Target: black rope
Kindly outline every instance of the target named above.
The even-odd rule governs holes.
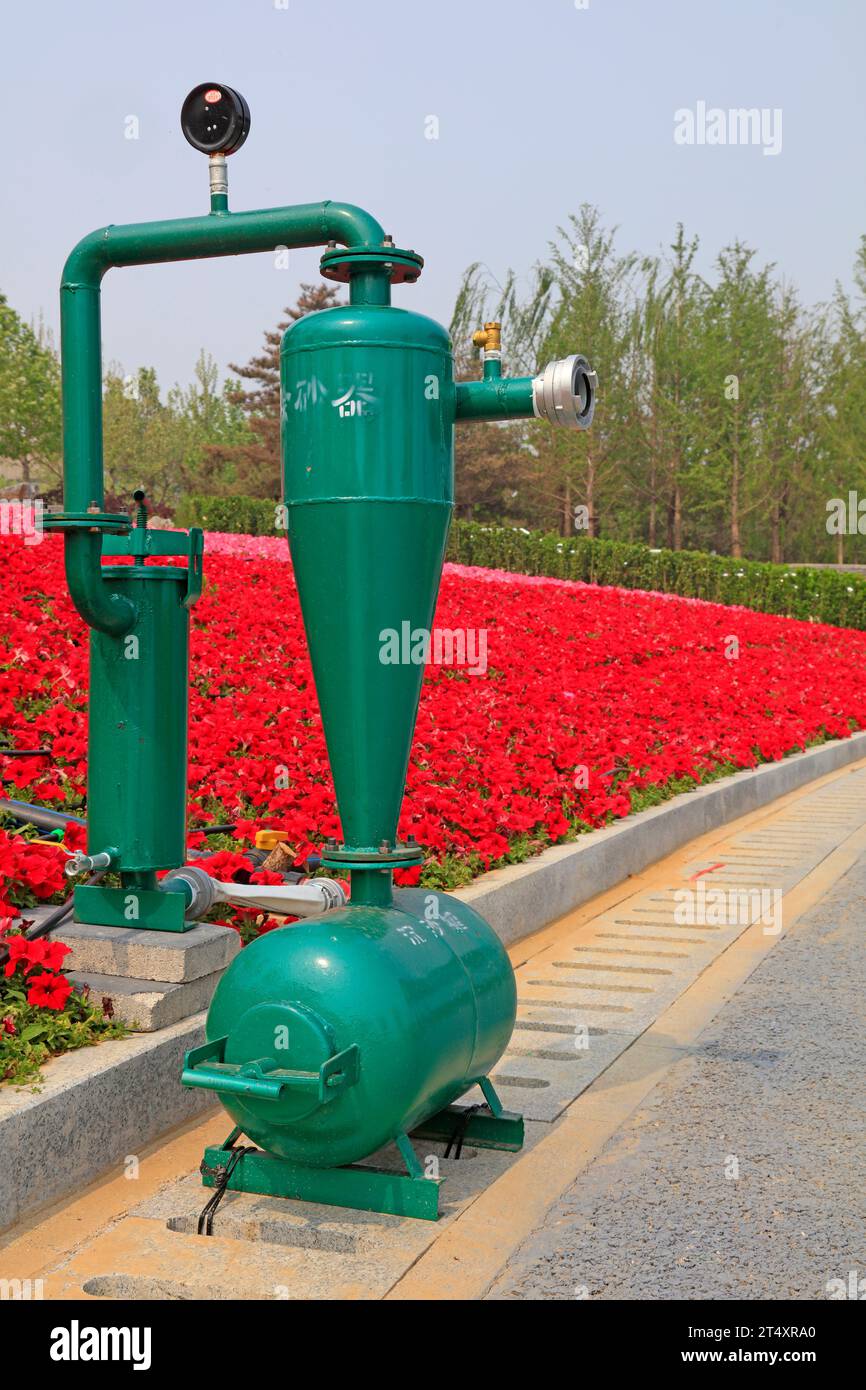
[[[473,1115],[479,1111],[488,1108],[482,1102],[464,1108],[457,1119],[443,1156],[447,1160],[451,1155],[451,1148],[455,1145],[454,1160],[460,1159],[468,1125]]]
[[[213,1236],[213,1222],[215,1213],[226,1192],[231,1175],[242,1157],[247,1153],[257,1152],[254,1146],[234,1148],[234,1141],[240,1131],[235,1130],[222,1148],[229,1155],[228,1162],[214,1168],[202,1161],[200,1169],[203,1176],[211,1176],[214,1180],[214,1190],[198,1217],[197,1235]]]

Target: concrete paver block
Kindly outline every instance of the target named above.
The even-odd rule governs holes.
[[[223,971],[218,971],[196,979],[177,983],[73,971],[69,976],[76,984],[88,986],[94,998],[110,1000],[114,1017],[122,1021],[131,1029],[138,1032],[150,1032],[169,1027],[207,1008]]]
[[[116,976],[173,983],[196,980],[226,968],[241,948],[240,936],[234,930],[211,923],[202,923],[183,933],[94,925],[82,923],[63,923],[51,936],[71,947],[71,955],[65,959],[66,968],[78,974]]]

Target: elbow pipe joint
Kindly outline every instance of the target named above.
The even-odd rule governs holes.
[[[233,255],[269,250],[280,242],[292,248],[325,245],[332,240],[349,247],[384,244],[385,232],[375,217],[355,205],[325,200],[321,202],[239,213],[204,214],[200,216],[137,224],[109,225],[92,231],[75,245],[64,266],[61,289],[73,293],[83,289],[97,289],[109,268]]]
[[[88,625],[116,637],[124,636],[135,624],[138,615],[135,605],[124,596],[111,590],[107,581],[103,579],[101,563],[102,533],[81,530],[65,532],[65,568],[69,592],[77,611]]]
[[[109,268],[207,258],[267,251],[280,243],[293,248],[323,246],[333,240],[348,247],[385,246],[385,233],[376,218],[353,204],[326,201],[234,214],[222,211],[195,217],[106,227],[90,232],[73,248],[64,266],[61,287],[65,507],[70,514],[101,507],[103,495],[100,305],[100,284]],[[75,607],[89,625],[119,636],[131,629],[136,615],[132,604],[106,587],[101,575],[99,537],[67,535],[67,575]]]

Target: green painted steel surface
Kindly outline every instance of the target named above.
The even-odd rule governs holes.
[[[413,635],[431,628],[453,501],[453,370],[448,332],[428,318],[388,306],[354,304],[317,313],[295,323],[284,336],[282,350],[284,496],[289,508],[289,539],[345,839],[352,847],[374,849],[395,839],[424,667],[423,659],[406,659]],[[395,638],[400,655],[393,661]]]
[[[322,246],[333,241],[349,247],[382,245],[385,234],[376,219],[357,206],[326,201],[234,214],[222,208],[203,216],[101,228],[82,239],[67,259],[61,282],[62,379],[65,513],[48,524],[64,532],[67,582],[74,605],[91,628],[90,744],[88,778],[89,847],[94,850],[115,846],[125,888],[138,872],[183,864],[185,857],[187,650],[186,611],[178,606],[195,602],[201,587],[201,535],[189,536],[190,569],[174,580],[160,567],[161,582],[142,567],[132,579],[128,569],[102,567],[103,532],[127,528],[127,518],[104,516],[101,363],[100,286],[109,268],[270,251],[276,246]],[[128,554],[180,553],[181,540],[156,542],[134,530]],[[138,640],[138,660],[129,659],[125,638]],[[105,543],[105,553],[123,553],[124,547]],[[83,910],[98,910],[92,894]],[[159,915],[147,908],[154,927]]]
[[[101,511],[104,500],[100,286],[110,268],[271,251],[278,244],[293,248],[324,245],[332,240],[351,246],[381,243],[385,236],[377,219],[354,205],[327,201],[240,213],[216,212],[196,217],[103,227],[83,238],[68,256],[61,280],[62,399],[64,447],[64,505],[67,512],[82,513],[93,507]],[[98,547],[72,532],[66,532],[67,578],[74,603],[90,626],[117,633],[129,629],[131,616],[100,578]]]
[[[103,569],[106,586],[131,605],[137,617],[128,633],[118,636],[92,629],[90,655],[90,716],[88,740],[88,851],[93,854],[114,845],[122,871],[138,871],[174,867],[185,862],[188,612],[186,605],[187,570],[164,566],[113,566]]]
[[[351,1166],[336,1168],[311,1168],[262,1152],[246,1152],[233,1167],[226,1183],[228,1190],[245,1192],[385,1213],[418,1219],[437,1220],[440,1179],[422,1176],[408,1176],[389,1170],[365,1166]],[[215,1187],[214,1173],[227,1168],[233,1150],[212,1146],[204,1150],[203,1181],[206,1187]]]
[[[125,928],[143,928],[180,933],[193,929],[198,924],[185,918],[186,901],[182,894],[144,886],[135,886],[134,875],[123,875],[128,881],[124,887],[116,888],[84,884],[75,885],[74,894],[74,916],[76,922]]]
[[[444,894],[409,888],[395,891],[393,907],[354,906],[260,936],[237,956],[219,983],[207,1019],[207,1039],[226,1039],[220,1059],[236,1070],[258,1061],[263,1076],[275,1068],[317,1074],[329,1058],[356,1046],[360,1051],[357,1078],[324,1104],[313,1089],[286,1087],[277,1098],[255,1098],[220,1092],[223,1105],[244,1134],[265,1150],[312,1167],[337,1167],[357,1161],[449,1105],[491,1070],[508,1044],[516,1015],[516,988],[508,954],[488,924],[468,906]]]
[[[518,378],[505,378],[494,371],[488,372],[489,363],[485,363],[485,377],[482,381],[463,382],[456,384],[456,418],[460,420],[489,421],[496,422],[518,418],[530,418],[534,415],[533,402],[533,381],[532,377]]]

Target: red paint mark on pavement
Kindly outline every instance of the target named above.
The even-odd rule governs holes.
[[[715,870],[725,866],[725,862],[723,860],[697,872],[691,876],[689,881],[692,882],[696,879],[702,876],[710,873]]]

